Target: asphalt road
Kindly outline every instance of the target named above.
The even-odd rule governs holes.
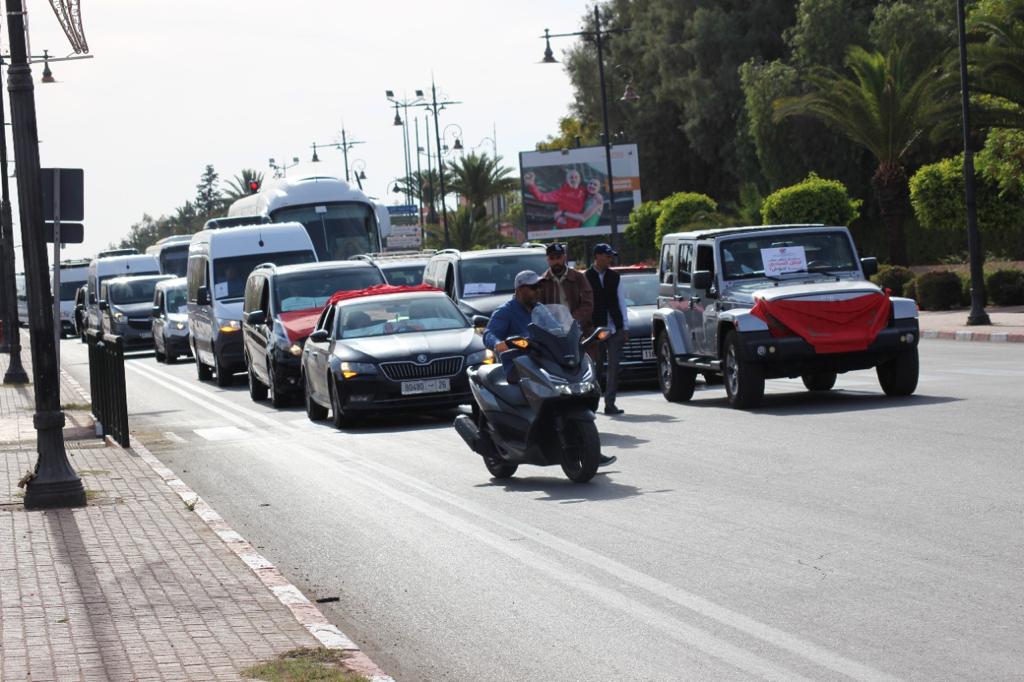
[[[749,413],[730,410],[719,386],[699,390],[689,405],[669,404],[654,390],[621,394],[622,418],[598,417],[604,450],[620,459],[588,485],[573,485],[556,469],[522,467],[515,480],[496,484],[450,426],[453,413],[373,419],[346,433],[308,421],[300,407],[279,411],[249,400],[242,376],[231,390],[197,382],[191,362],[165,367],[146,355],[127,361],[131,427],[139,438],[313,599],[338,597],[322,606],[325,613],[398,680],[817,679],[1006,679],[1020,676],[1024,660],[1024,345],[925,341],[922,348],[922,379],[916,397],[890,400],[880,392],[873,371],[844,374],[832,393],[811,395],[796,381],[770,381],[765,406]],[[64,367],[87,386],[86,347],[67,340],[62,348]]]

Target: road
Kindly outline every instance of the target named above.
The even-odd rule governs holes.
[[[625,392],[618,401],[627,414],[615,419],[598,416],[604,450],[620,459],[588,485],[571,485],[557,469],[523,467],[513,481],[495,483],[450,426],[453,413],[371,419],[348,433],[308,421],[300,407],[279,411],[249,400],[242,375],[230,390],[196,382],[193,364],[159,365],[147,354],[127,361],[131,426],[135,435],[313,599],[338,598],[321,606],[326,614],[398,680],[645,679],[1007,679],[1024,669],[1024,345],[926,341],[922,348],[922,379],[916,397],[886,399],[871,372],[845,374],[830,394],[810,395],[798,381],[770,381],[765,406],[749,413],[730,410],[720,387],[699,389],[691,403],[675,406],[650,389]],[[63,364],[83,385],[88,381],[85,347],[69,340],[63,344]]]

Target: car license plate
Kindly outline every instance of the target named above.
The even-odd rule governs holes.
[[[649,349],[642,349],[642,360],[646,361],[651,360],[656,360],[655,352],[653,348]]]
[[[401,389],[402,395],[410,395],[450,391],[450,380],[446,378],[442,379],[437,379],[417,381],[404,381],[401,385]]]

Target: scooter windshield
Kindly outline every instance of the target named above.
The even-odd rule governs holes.
[[[572,326],[574,320],[567,306],[560,304],[537,304],[533,309],[531,323],[556,337],[563,338],[567,336]]]

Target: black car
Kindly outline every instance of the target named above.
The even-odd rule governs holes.
[[[153,348],[152,325],[152,307],[157,283],[175,278],[168,275],[142,275],[110,278],[101,284],[99,306],[101,313],[101,328],[104,334],[113,334],[121,337],[125,348]]]
[[[627,266],[613,268],[622,276],[620,285],[628,310],[629,340],[623,347],[620,362],[620,375],[624,380],[635,379],[654,379],[657,374],[657,364],[651,332],[653,314],[657,307],[659,284],[657,272],[653,267],[641,266]]]
[[[382,273],[373,263],[358,261],[328,261],[285,266],[261,265],[251,272],[245,284],[242,319],[243,351],[248,378],[250,397],[254,400],[263,400],[269,397],[273,406],[280,407],[302,388],[300,370],[302,347],[329,298],[336,292],[362,289],[385,283]]]
[[[325,419],[330,410],[335,427],[343,428],[355,415],[388,410],[416,411],[445,409],[472,402],[465,367],[493,363],[495,355],[484,347],[482,340],[456,306],[444,293],[423,287],[421,291],[394,293],[358,292],[370,295],[337,296],[324,309],[303,349],[302,360],[307,415],[312,420]]]

